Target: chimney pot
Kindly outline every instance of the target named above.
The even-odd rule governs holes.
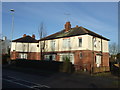
[[[76,25],[77,28],[80,26]]]
[[[23,37],[26,37],[26,34],[24,34]]]
[[[36,39],[35,38],[35,35],[33,33],[32,38]]]
[[[71,25],[70,22],[66,22],[65,26],[65,30],[66,32],[70,30],[71,29]]]

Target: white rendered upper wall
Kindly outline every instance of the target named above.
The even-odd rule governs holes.
[[[39,47],[37,47],[38,43],[26,43],[16,42],[12,42],[11,51],[24,52],[39,52],[39,50],[40,52]]]
[[[79,50],[88,50],[101,51],[102,49],[102,52],[109,52],[108,47],[108,41],[106,40],[101,39],[96,37],[96,44],[93,43],[93,36],[87,35],[78,35],[80,36],[75,36],[67,38],[62,38],[50,40],[46,40],[45,43],[45,49],[42,50],[46,52],[57,51],[64,51]],[[39,46],[38,48],[38,43],[21,43],[19,42],[15,43],[17,42],[12,42],[12,44],[11,51],[16,50],[14,51],[21,52],[40,52],[40,45],[41,47],[40,43],[41,44],[39,41]],[[69,46],[68,44],[65,48],[63,44],[64,44],[64,39],[69,39],[70,43],[69,41]],[[83,39],[82,40],[82,45],[83,46],[79,47],[79,38]],[[54,42],[52,45],[51,42]],[[42,41],[43,43],[45,42],[43,41]],[[101,46],[102,44],[102,48]]]
[[[87,35],[81,35],[79,36],[75,36],[67,38],[62,38],[50,40],[46,40],[45,43],[45,50],[46,52],[57,51],[63,51],[78,50],[88,50],[101,51],[102,49],[102,52],[108,52],[109,51],[108,48],[108,41],[106,40],[101,39],[96,37],[96,43],[95,41],[96,45],[96,48],[94,45],[93,40],[93,36]],[[70,46],[70,48],[68,44],[68,47],[64,47],[63,45],[64,43],[63,39],[70,39],[70,44],[69,42]],[[79,47],[79,38],[83,39],[82,40],[82,45],[83,46]],[[52,47],[51,42],[55,41],[53,42],[55,42],[55,46],[53,46]],[[39,44],[40,46],[40,41]],[[54,47],[54,49],[52,48]]]

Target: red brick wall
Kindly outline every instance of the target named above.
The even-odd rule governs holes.
[[[19,57],[19,53],[14,51],[9,54],[11,54],[10,57],[13,61],[14,60],[18,58]]]
[[[56,53],[71,53],[69,52],[74,53],[74,64],[77,70],[83,70],[85,68],[89,71],[91,71],[92,66],[97,67],[96,62],[95,64],[95,59],[96,53],[100,53],[101,52],[96,52],[96,50],[93,54],[93,51],[87,50],[79,50],[75,51],[68,51],[54,52],[54,53],[58,54]],[[28,59],[31,60],[41,60],[41,57],[40,52],[31,52],[29,53],[28,54]],[[102,58],[102,62],[101,67],[106,66],[104,67],[109,67],[109,54],[107,53],[101,53],[103,54]],[[20,52],[11,52],[11,59],[16,59],[18,57],[19,53]],[[60,56],[58,55],[56,55],[56,61],[59,61],[60,60]],[[51,52],[46,52],[43,54],[48,54],[53,53]],[[82,57],[80,60],[80,52],[82,52]]]
[[[40,60],[40,53],[38,52],[31,52],[29,53],[28,54],[28,59],[31,60]]]
[[[82,50],[80,51],[75,51],[75,55],[74,59],[75,59],[74,63],[77,67],[77,69],[83,70],[85,68],[89,71],[91,71],[93,65],[94,68],[98,66],[97,65],[95,61],[95,59],[96,53],[100,53],[100,52],[93,51],[95,52],[93,53],[92,51],[88,50]],[[100,67],[106,66],[109,67],[109,53],[102,53],[103,54],[102,59],[102,65],[101,63]],[[83,55],[82,59],[80,59],[80,52],[82,52],[82,56]]]
[[[103,53],[103,66],[109,66],[109,53]]]
[[[40,60],[40,53],[38,52],[29,52],[31,53],[27,53],[27,57],[28,55],[27,59],[32,60]],[[17,52],[13,51],[12,53],[11,51],[11,59],[14,60],[19,58],[19,53],[20,53],[22,52]]]
[[[89,71],[91,67],[92,53],[92,51],[86,50],[81,50],[81,51],[75,51],[75,63],[74,64],[79,68],[77,69],[83,70],[85,68]],[[82,58],[80,60],[80,52],[82,53]]]

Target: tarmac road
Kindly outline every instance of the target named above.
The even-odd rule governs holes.
[[[2,75],[3,73],[2,78],[2,89],[11,88],[16,88],[14,89],[22,88],[26,88],[27,90],[27,88],[35,90],[34,89],[37,90],[35,89],[42,88],[51,88],[49,86],[42,84],[41,85],[42,81],[47,77],[41,76],[39,74],[39,76],[31,74],[20,72],[12,70],[7,69],[3,69],[3,71]]]
[[[3,77],[3,88],[31,88],[35,89],[42,88],[118,88],[117,84],[116,86],[114,82],[114,81],[117,82],[118,80],[118,78],[108,77],[104,77],[90,76],[89,74],[83,73],[77,74],[61,73],[38,73],[32,72],[31,74],[30,70],[28,71],[27,69],[26,71],[24,70],[22,71],[14,70],[7,68],[3,68],[3,72],[2,75],[3,73],[2,79]]]

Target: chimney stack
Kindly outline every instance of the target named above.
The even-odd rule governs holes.
[[[71,25],[70,22],[66,22],[65,27],[65,31],[67,32],[71,29]]]
[[[77,28],[80,26],[76,25],[76,29]]]
[[[24,34],[23,37],[26,37],[26,34]]]
[[[35,38],[35,35],[33,33],[32,38],[36,39]]]

